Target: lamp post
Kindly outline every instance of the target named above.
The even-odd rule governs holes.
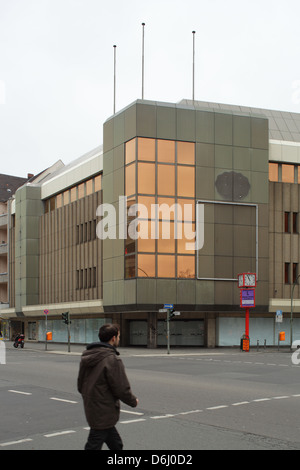
[[[298,280],[300,277],[300,273],[296,278],[294,282],[292,287],[291,302],[291,310],[290,327],[290,340],[291,346],[292,348],[293,340],[293,300],[294,290]]]

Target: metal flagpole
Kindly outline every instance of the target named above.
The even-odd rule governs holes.
[[[193,85],[192,96],[193,102],[194,104],[195,96],[195,35],[196,31],[192,31],[193,37],[193,81]]]
[[[117,46],[115,45],[113,46],[114,50],[114,106],[113,111],[115,115],[116,109],[116,50]]]
[[[144,99],[144,31],[145,23],[142,23],[142,99]]]

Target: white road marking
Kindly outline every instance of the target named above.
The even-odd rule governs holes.
[[[127,413],[136,415],[141,416],[145,413],[131,411],[125,410],[121,410],[122,413]]]
[[[219,409],[228,408],[228,405],[221,405],[212,407],[205,408],[208,410],[215,410]]]
[[[8,392],[19,394],[26,395],[32,395],[32,393],[25,392],[21,391],[13,390],[8,390]]]
[[[59,401],[69,403],[76,404],[79,402],[75,401],[69,400],[53,397],[50,397],[51,400]]]
[[[29,438],[27,439],[23,439],[21,440],[8,442],[0,444],[1,448],[2,447],[13,445],[19,444],[32,441],[33,440]]]
[[[142,418],[138,419],[132,420],[123,421],[120,421],[120,424],[127,424],[139,422],[146,421],[146,419]]]
[[[44,437],[48,438],[64,435],[74,433],[76,433],[76,431],[72,430],[66,430],[68,431],[64,431],[48,434],[44,435]]]

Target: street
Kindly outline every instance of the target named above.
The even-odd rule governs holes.
[[[225,449],[242,450],[300,450],[300,429],[299,416],[300,394],[300,366],[292,363],[291,354],[288,350],[267,350],[244,352],[234,349],[172,349],[169,356],[164,349],[152,350],[133,348],[119,348],[134,393],[139,399],[139,407],[133,409],[121,403],[121,417],[117,426],[124,443],[124,450],[221,450]],[[14,350],[10,343],[6,343],[6,364],[0,364],[0,395],[1,411],[0,450],[80,450],[84,447],[89,429],[85,419],[81,398],[76,388],[80,354],[84,347],[73,346],[71,355],[64,351],[60,354],[53,352],[63,348],[58,345],[51,345],[52,350],[46,352],[41,344],[25,344],[24,350]]]

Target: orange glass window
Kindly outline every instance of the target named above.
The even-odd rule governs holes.
[[[278,164],[276,163],[269,163],[269,180],[274,182],[278,182]]]
[[[180,254],[177,258],[177,277],[180,278],[195,278],[195,257],[193,256],[180,256]]]
[[[161,195],[170,196],[174,196],[175,194],[175,166],[171,165],[167,165],[159,164],[158,167],[158,194]]]
[[[294,183],[294,165],[282,164],[282,182],[287,183]]]
[[[138,162],[138,193],[149,194],[155,194],[155,164]]]
[[[177,142],[177,162],[181,164],[185,164],[194,165],[195,163],[195,144],[190,142]]]
[[[99,175],[95,177],[94,180],[95,192],[100,191],[102,188],[102,177],[103,176]]]
[[[138,277],[155,277],[155,255],[143,254],[139,254],[138,257]]]
[[[195,197],[195,169],[194,167],[182,166],[178,166],[177,171],[177,185],[178,196],[187,197]]]
[[[66,205],[70,203],[70,191],[68,190],[64,192],[63,195],[63,204]]]
[[[157,156],[158,162],[173,163],[175,163],[175,141],[165,140],[157,140]]]
[[[154,139],[146,138],[138,138],[138,160],[155,161],[155,141]]]
[[[193,223],[180,223],[180,221],[177,225],[176,238],[177,236],[177,252],[183,254],[193,254],[194,252],[195,234],[195,224]]]
[[[161,253],[175,253],[175,241],[174,228],[174,224],[173,222],[165,221],[159,221],[158,225],[159,229],[158,233],[159,237],[157,243],[157,251]]]
[[[58,208],[62,207],[62,194],[58,194],[56,197],[56,208]]]
[[[175,200],[174,198],[160,197],[159,196],[158,201],[157,216],[159,220],[175,220],[175,213],[176,211]]]
[[[83,198],[85,195],[85,183],[81,183],[83,184],[79,184],[78,187],[78,199]]]
[[[138,196],[138,204],[140,204],[144,205],[147,210],[149,219],[151,218],[155,218],[155,206],[154,208],[155,202],[155,197],[149,196]],[[153,216],[153,217],[152,216],[152,211],[154,211]],[[142,211],[145,212],[145,210]]]
[[[125,144],[125,163],[128,164],[136,160],[136,139],[133,139],[131,140]]]
[[[74,186],[76,187],[71,188],[70,192],[71,202],[73,202],[77,200],[77,186]]]
[[[177,219],[178,221],[182,221],[182,220],[190,222],[195,221],[195,200],[189,199],[178,199],[177,204],[178,202],[178,210]]]
[[[135,176],[136,178],[136,173],[135,169],[136,167],[135,163],[125,167],[125,194],[128,196],[136,193],[136,181]]]
[[[138,223],[138,229],[137,227],[138,235],[138,251],[141,252],[155,252],[155,222],[139,220]]]
[[[91,180],[86,181],[86,195],[89,195],[93,193],[93,179],[89,179]]]
[[[157,258],[157,276],[163,278],[174,278],[175,276],[175,256],[173,255],[158,255]]]

